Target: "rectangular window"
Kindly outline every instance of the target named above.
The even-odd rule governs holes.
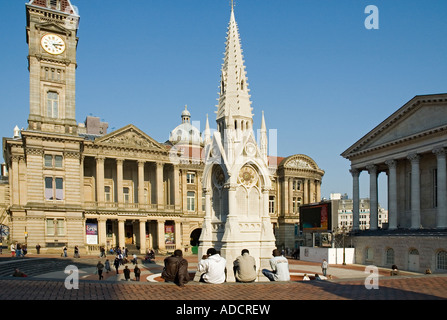
[[[59,100],[59,94],[56,92],[49,91],[48,93],[47,91],[47,117],[52,118],[58,118]]]
[[[105,186],[104,188],[105,198],[105,202],[111,202],[111,190],[110,186]]]
[[[48,236],[64,236],[65,234],[65,223],[64,219],[55,219],[51,218],[46,220],[46,231]]]
[[[52,167],[53,165],[53,156],[51,155],[45,155],[44,158],[44,163],[45,167]]]
[[[186,179],[188,184],[194,184],[195,182],[195,173],[188,172],[187,175]]]
[[[56,178],[55,181],[56,188],[55,192],[56,200],[63,200],[63,179],[61,178]]]
[[[44,155],[44,166],[47,168],[63,168],[63,157],[60,155],[55,155],[48,154]]]
[[[130,203],[130,194],[129,190],[130,191],[128,187],[124,187],[123,190],[124,199],[124,203]]]
[[[269,213],[271,214],[275,213],[275,196],[269,196]]]
[[[63,160],[62,156],[58,155],[57,154],[54,158],[55,160],[55,164],[53,165],[57,168],[62,168],[62,158]]]
[[[195,192],[189,191],[187,193],[187,210],[190,211],[195,211]]]
[[[57,235],[62,236],[66,235],[65,234],[65,229],[64,220],[62,219],[58,219],[57,222]]]
[[[46,223],[47,227],[47,235],[50,236],[54,236],[55,234],[54,219],[47,219]]]
[[[45,199],[48,200],[64,200],[63,178],[62,178],[45,177]]]
[[[53,178],[51,177],[45,177],[45,199],[48,200],[53,200]]]

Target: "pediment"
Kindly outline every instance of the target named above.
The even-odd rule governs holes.
[[[417,96],[411,100],[371,131],[353,145],[342,154],[343,157],[348,158],[355,154],[366,152],[387,146],[394,145],[423,136],[429,135],[447,129],[447,93],[440,95]]]
[[[64,28],[57,24],[50,22],[44,22],[46,23],[36,24],[36,28],[39,30],[42,30],[55,33],[66,34],[67,36],[71,33],[69,29]]]
[[[166,148],[152,138],[136,127],[132,125],[127,126],[122,128],[100,138],[95,140],[95,144],[107,145],[119,147],[132,148],[137,148],[148,149],[156,151],[167,152]]]

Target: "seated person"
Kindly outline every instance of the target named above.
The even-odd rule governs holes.
[[[209,248],[207,251],[206,259],[202,259],[198,265],[198,271],[203,273],[200,278],[200,282],[215,284],[220,284],[226,281],[226,259],[220,256],[214,248]]]
[[[290,281],[290,275],[289,270],[288,261],[281,253],[278,249],[274,249],[272,253],[274,257],[270,259],[270,265],[272,269],[271,271],[267,269],[263,269],[262,272],[270,281]]]
[[[17,267],[12,275],[14,277],[27,277],[27,275],[19,270]]]

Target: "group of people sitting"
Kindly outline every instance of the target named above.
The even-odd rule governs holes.
[[[209,248],[206,253],[201,259],[198,264],[197,270],[200,274],[199,282],[215,284],[220,284],[226,281],[227,277],[226,260],[215,248]],[[167,282],[172,282],[180,286],[184,286],[191,279],[188,270],[188,261],[184,258],[181,250],[175,250],[172,256],[165,258],[164,263],[164,268],[162,274],[162,278]],[[255,259],[250,254],[248,249],[243,249],[240,254],[233,263],[233,271],[236,282],[250,283],[255,281],[258,276]],[[278,249],[272,251],[273,256],[270,260],[270,265],[273,270],[263,269],[261,273],[271,281],[289,281],[290,277],[288,261]]]

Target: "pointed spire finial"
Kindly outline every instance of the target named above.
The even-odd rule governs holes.
[[[234,9],[234,0],[231,0],[231,11],[235,10]]]

